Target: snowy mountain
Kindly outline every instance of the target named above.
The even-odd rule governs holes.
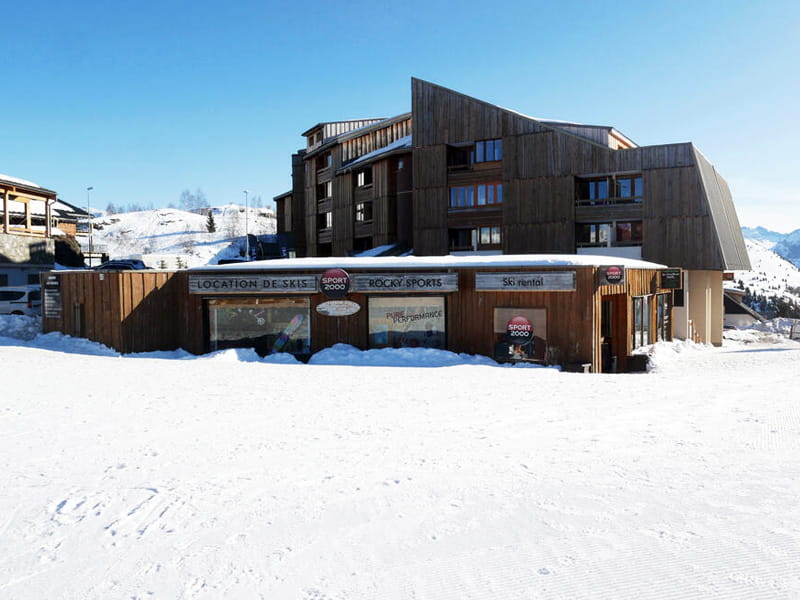
[[[767,248],[771,248],[785,237],[786,234],[784,234],[770,230],[760,226],[754,228],[748,227],[742,227],[741,229],[744,237],[753,240],[760,242]]]
[[[742,227],[742,232],[745,238],[758,242],[765,247],[772,250],[779,255],[800,267],[800,229],[794,231],[788,234],[779,233],[759,226],[754,228],[746,227]]]
[[[797,230],[785,236],[774,245],[773,250],[777,253],[793,263],[796,266],[800,267],[800,230]]]
[[[182,266],[190,267],[217,263],[219,259],[239,257],[245,247],[245,232],[255,235],[276,233],[275,213],[269,209],[250,207],[245,214],[245,207],[233,203],[221,207],[210,208],[216,228],[215,232],[207,232],[208,210],[201,214],[168,208],[126,213],[106,214],[93,220],[93,245],[95,249],[107,253],[110,258],[142,258],[147,265],[154,267],[163,266],[174,267],[176,262]]]
[[[745,242],[752,267],[752,271],[734,271],[735,286],[750,288],[752,295],[777,296],[800,305],[800,269],[789,261],[770,249],[766,244],[768,243],[745,238]]]

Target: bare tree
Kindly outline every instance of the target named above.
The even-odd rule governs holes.
[[[203,191],[198,187],[193,194],[188,188],[181,193],[179,206],[182,210],[191,211],[202,209],[207,207],[208,203],[207,199]]]

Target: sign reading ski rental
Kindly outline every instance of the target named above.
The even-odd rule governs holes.
[[[475,274],[475,290],[480,291],[517,291],[521,292],[528,291],[576,291],[576,271],[551,271],[547,272],[479,272]]]

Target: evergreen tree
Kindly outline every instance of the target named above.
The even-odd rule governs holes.
[[[209,210],[207,215],[206,228],[209,233],[214,233],[216,230],[216,225],[213,214],[212,210]]]

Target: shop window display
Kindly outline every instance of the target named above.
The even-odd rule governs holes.
[[[260,356],[280,352],[286,352],[294,354],[310,354],[309,299],[303,298],[271,299],[267,298],[234,299],[216,299],[208,301],[210,349],[213,351],[227,348],[242,347],[253,347]]]
[[[406,347],[446,348],[445,297],[374,297],[369,299],[369,344],[371,348],[393,347],[397,348]]]
[[[546,349],[546,309],[520,308],[494,308],[493,332],[494,336],[494,359],[499,360],[522,361],[544,361]]]

